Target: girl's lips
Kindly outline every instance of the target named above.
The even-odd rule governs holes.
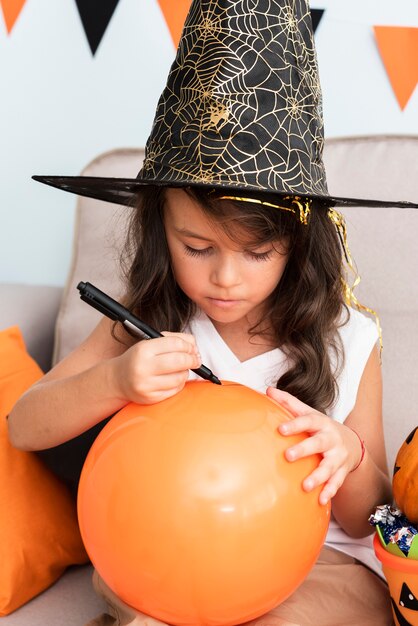
[[[209,301],[216,306],[222,308],[230,308],[236,305],[241,301],[237,300],[227,300],[223,299],[209,298]]]

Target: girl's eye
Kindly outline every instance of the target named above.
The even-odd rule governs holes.
[[[185,251],[189,256],[198,257],[203,257],[209,255],[211,251],[211,248],[200,249],[196,249],[184,244]]]
[[[269,259],[272,253],[272,250],[270,250],[262,253],[250,252],[248,253],[253,260],[260,261],[265,261]]]

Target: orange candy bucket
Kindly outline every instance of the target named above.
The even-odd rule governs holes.
[[[392,609],[394,620],[396,626],[418,626],[418,560],[395,555],[386,550],[381,543],[377,534],[374,536],[374,549],[377,557],[382,564],[382,569],[389,587],[392,605]]]

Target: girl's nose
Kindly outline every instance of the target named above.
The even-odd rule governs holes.
[[[217,259],[212,269],[212,273],[211,278],[213,283],[224,288],[235,286],[240,283],[240,274],[238,264],[236,259],[234,259],[233,255],[225,255]]]

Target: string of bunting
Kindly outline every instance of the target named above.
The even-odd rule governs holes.
[[[388,26],[373,25],[373,30],[377,47],[393,91],[401,110],[405,109],[418,83],[418,27]],[[94,56],[108,28],[120,0],[75,0],[76,5],[80,18],[92,55]],[[167,24],[173,43],[177,47],[183,25],[190,6],[191,0],[153,0],[157,1]],[[0,5],[3,15],[7,33],[10,35],[25,5],[34,0],[0,0]],[[328,22],[324,19],[325,9],[311,9],[314,32],[316,32],[320,24]]]

